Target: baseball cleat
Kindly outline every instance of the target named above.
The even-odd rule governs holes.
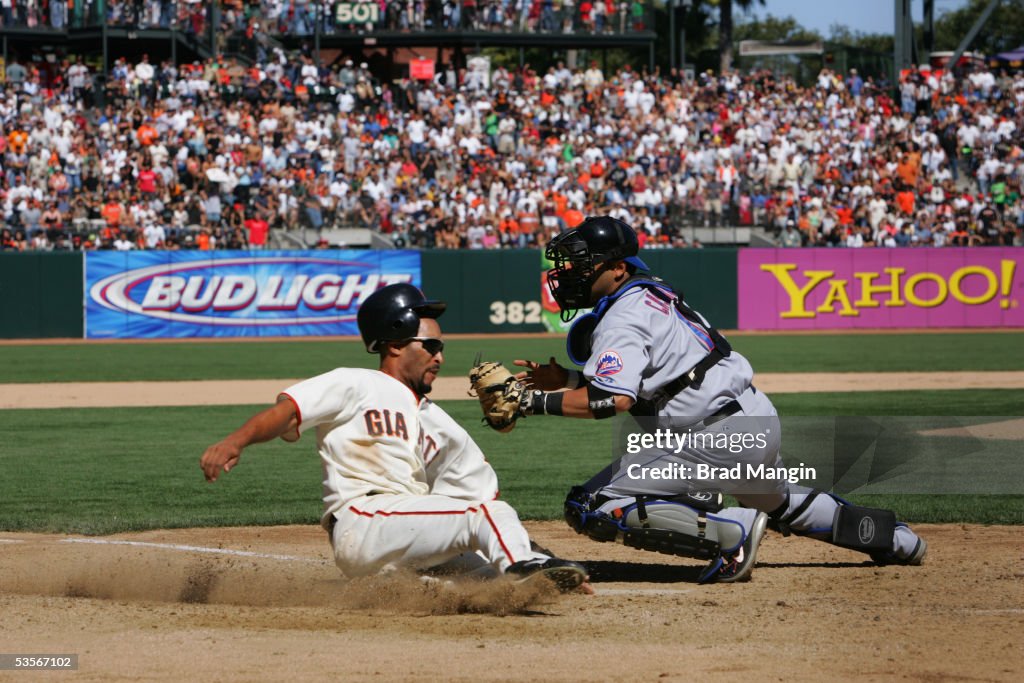
[[[730,582],[749,581],[754,566],[759,545],[765,533],[768,519],[767,513],[759,512],[755,518],[750,531],[738,550],[732,553],[718,557],[702,574],[699,578],[699,583]]]
[[[419,581],[423,586],[435,589],[447,589],[452,588],[456,585],[452,580],[439,578],[434,576],[426,575],[419,575]]]
[[[572,561],[555,558],[536,558],[536,559],[520,561],[512,564],[504,572],[514,578],[516,583],[523,583],[534,580],[539,576],[551,582],[562,592],[568,592],[580,586],[587,579],[588,573],[585,567],[579,563]]]
[[[879,566],[899,565],[900,566],[919,566],[923,564],[928,548],[926,541],[922,538],[918,538],[918,541],[912,553],[906,558],[900,558],[894,555],[890,552],[876,552],[870,554],[871,559]]]

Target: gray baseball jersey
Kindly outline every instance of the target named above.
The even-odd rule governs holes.
[[[715,346],[707,330],[711,327],[702,316],[703,326],[688,320],[669,303],[642,286],[634,286],[620,296],[599,321],[592,335],[592,351],[583,371],[589,382],[611,393],[650,400],[666,385],[691,369],[707,356]],[[664,417],[692,417],[700,419],[712,414],[747,390],[752,382],[753,371],[749,363],[741,354],[734,352],[709,369],[700,387],[691,387],[678,393],[667,404],[663,401],[657,405],[657,415]]]
[[[591,383],[611,393],[647,400],[655,399],[662,388],[700,363],[715,347],[707,320],[697,313],[698,323],[684,317],[674,306],[644,286],[633,286],[618,296],[600,318],[591,335],[591,352],[582,372]],[[745,449],[740,453],[703,451],[687,447],[676,453],[666,451],[652,459],[650,451],[635,455],[625,454],[586,483],[586,488],[612,499],[607,505],[614,507],[638,494],[671,496],[703,487],[701,482],[687,479],[631,479],[629,465],[640,462],[652,468],[668,463],[708,462],[723,466],[731,462],[762,463],[773,468],[782,466],[777,414],[765,394],[751,392],[753,369],[745,357],[734,351],[708,369],[700,385],[686,388],[667,401],[655,402],[656,417],[703,420],[734,400],[740,401],[743,416],[756,418],[771,426],[772,438],[761,447]],[[817,496],[812,489],[779,480],[768,491],[758,490],[759,495],[743,497],[738,489],[732,493],[748,506],[772,513],[785,502],[785,515],[792,530],[829,541],[838,500],[828,495]],[[920,539],[904,524],[895,530],[891,551],[896,558],[911,557]],[[717,514],[722,519],[748,523],[749,510],[727,507]],[[710,429],[728,429],[727,422],[721,422]]]

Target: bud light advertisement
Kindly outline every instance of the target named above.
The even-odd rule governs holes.
[[[377,288],[403,281],[421,287],[420,253],[416,251],[332,250],[327,251],[91,252],[86,255],[85,272],[86,310],[85,333],[87,338],[154,338],[358,335],[356,316],[359,305]]]

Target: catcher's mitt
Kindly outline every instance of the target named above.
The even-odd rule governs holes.
[[[495,430],[503,433],[510,431],[515,427],[517,419],[523,416],[521,404],[527,392],[526,386],[515,378],[512,373],[499,362],[489,361],[481,362],[479,353],[469,374],[471,386],[469,394],[479,399],[484,415],[484,421]]]

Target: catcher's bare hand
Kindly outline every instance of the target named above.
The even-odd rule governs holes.
[[[545,391],[555,391],[566,387],[569,376],[568,370],[557,363],[553,355],[546,366],[529,360],[515,360],[514,365],[530,369],[525,372],[521,372],[514,376],[533,388]]]
[[[241,456],[242,449],[228,441],[224,440],[207,448],[200,460],[200,465],[208,482],[216,481],[221,471],[228,472],[237,464]]]

